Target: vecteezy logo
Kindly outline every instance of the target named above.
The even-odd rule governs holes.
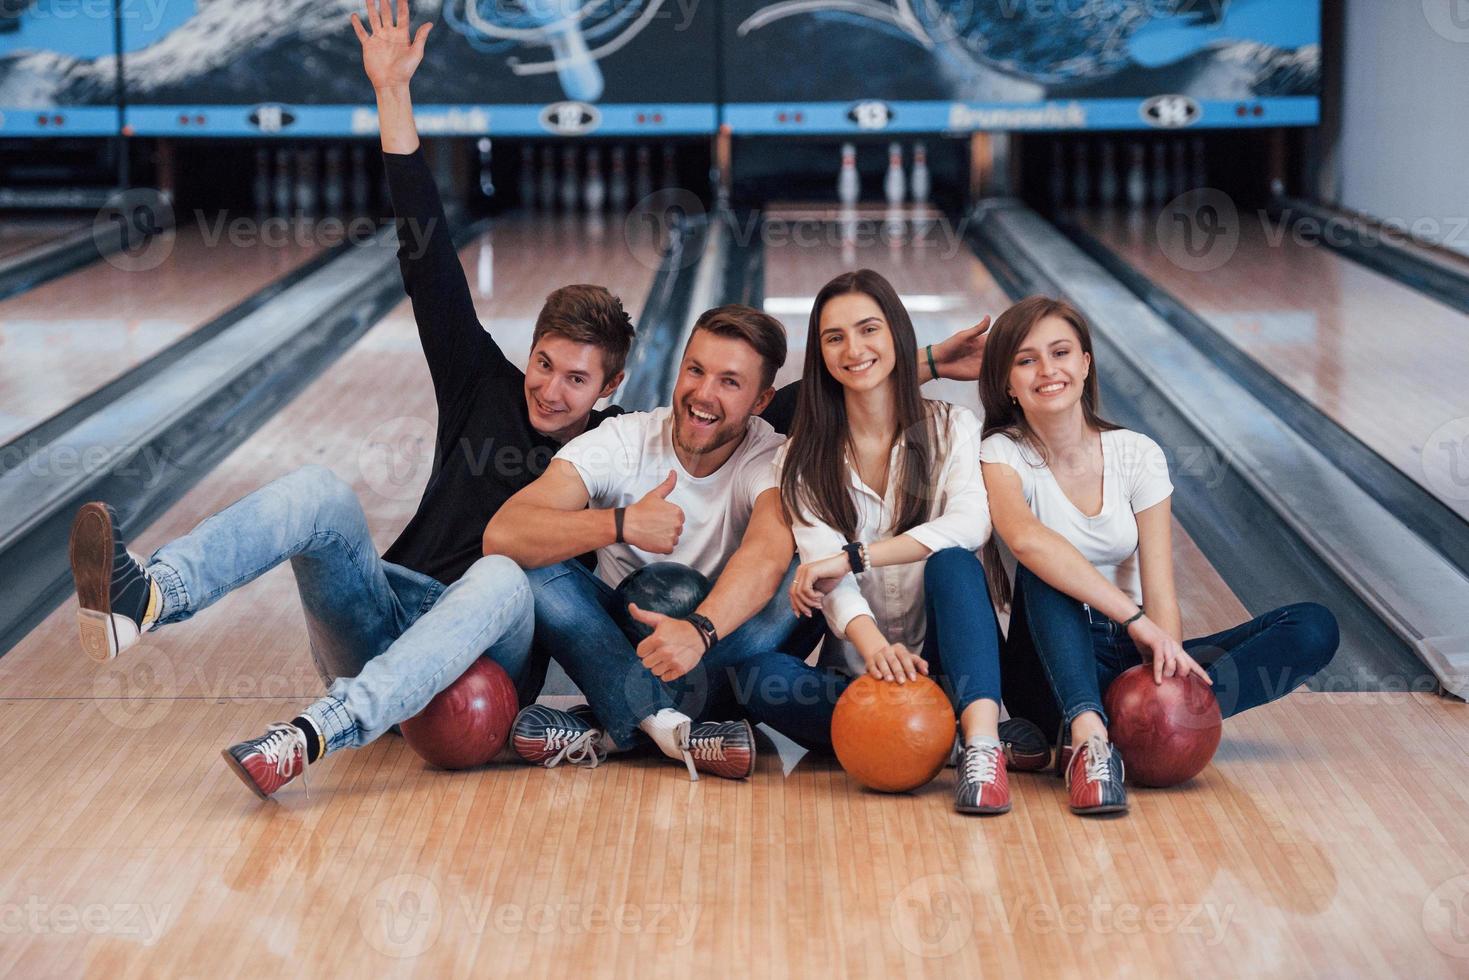
[[[415,500],[420,496],[433,464],[436,436],[435,426],[430,420],[415,416],[400,416],[381,422],[365,436],[358,453],[358,466],[364,480],[371,490],[385,499],[401,501]]]
[[[1203,188],[1190,191],[1171,201],[1158,216],[1155,232],[1160,248],[1172,263],[1185,271],[1199,273],[1217,270],[1228,263],[1238,249],[1241,231],[1238,209],[1228,195],[1217,189]]]
[[[1202,109],[1199,103],[1192,98],[1184,95],[1163,95],[1150,98],[1141,104],[1140,113],[1144,121],[1155,128],[1175,129],[1188,127],[1199,121],[1202,115]]]
[[[1469,43],[1469,0],[1422,0],[1424,15],[1432,29],[1444,39],[1457,43]]]
[[[255,108],[248,116],[248,121],[263,133],[278,133],[292,125],[296,120],[296,116],[283,106],[276,104],[263,104]]]
[[[974,922],[973,901],[966,886],[956,878],[943,875],[928,875],[909,884],[895,896],[890,913],[890,924],[899,943],[912,954],[926,958],[938,958],[954,954],[968,942],[972,934]]]
[[[855,103],[848,111],[847,118],[860,129],[868,131],[883,130],[891,124],[897,113],[885,102],[872,100]]]
[[[584,135],[597,129],[601,121],[601,115],[596,107],[586,103],[574,101],[564,101],[548,105],[540,113],[540,123],[545,130],[561,135]]]
[[[437,888],[431,880],[415,874],[401,874],[380,882],[362,898],[359,908],[359,929],[369,945],[382,954],[396,958],[409,958],[421,955],[435,944],[442,927],[441,901]]]
[[[93,219],[93,239],[98,251],[110,265],[126,272],[148,271],[161,265],[172,253],[174,215],[169,201],[155,189],[135,188],[111,196]]]
[[[1469,500],[1469,417],[1461,417],[1449,421],[1437,428],[1425,441],[1421,454],[1421,459],[1425,481],[1433,492],[1447,500],[1462,501]]]
[[[1459,875],[1442,883],[1426,897],[1422,911],[1422,925],[1431,943],[1442,953],[1460,959],[1469,959],[1469,875]]]

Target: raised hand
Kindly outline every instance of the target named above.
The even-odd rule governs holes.
[[[390,0],[365,0],[367,20],[372,32],[367,30],[358,14],[351,14],[351,22],[362,46],[364,69],[375,90],[385,90],[406,87],[424,56],[426,39],[433,26],[432,22],[424,22],[410,40],[409,29],[409,12],[407,0],[397,0],[396,19],[390,11]]]
[[[684,514],[681,508],[666,499],[676,486],[677,474],[671,470],[663,482],[626,510],[624,520],[623,537],[626,542],[644,551],[657,554],[671,554],[679,541],[684,527]]]
[[[977,381],[980,375],[991,322],[991,318],[987,315],[978,324],[960,331],[933,346],[934,359],[940,377],[963,381]],[[926,377],[926,365],[919,363]]]

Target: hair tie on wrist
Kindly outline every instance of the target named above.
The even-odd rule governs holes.
[[[1144,616],[1144,609],[1140,605],[1138,611],[1130,618],[1120,624],[1124,629],[1140,619]]]
[[[939,375],[932,349],[932,344],[925,345],[925,350],[927,357],[927,361],[931,371],[934,380],[938,379]]]

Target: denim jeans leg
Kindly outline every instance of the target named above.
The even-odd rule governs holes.
[[[771,651],[745,660],[736,668],[734,686],[736,698],[747,710],[752,721],[765,724],[808,749],[822,751],[831,750],[831,720],[837,702],[854,678],[835,670],[810,666],[801,658],[779,651]]]
[[[928,661],[931,677],[945,687],[959,716],[971,704],[979,700],[1000,701],[999,630],[980,561],[972,552],[957,547],[933,553],[925,563],[924,576],[926,628],[923,656]]]
[[[673,701],[664,685],[642,665],[633,646],[611,615],[617,601],[615,591],[574,560],[526,572],[534,599],[535,619],[534,658],[545,655],[557,661],[586,696],[592,708],[614,742],[624,747],[633,743],[640,721],[664,708],[673,708]]]
[[[1184,648],[1209,672],[1222,715],[1226,718],[1282,697],[1299,687],[1330,662],[1339,645],[1339,631],[1336,619],[1328,609],[1316,603],[1299,603],[1276,609],[1239,626],[1209,636],[1185,641]]]
[[[382,652],[368,661],[355,676],[337,679],[326,696],[307,709],[327,737],[327,750],[367,745],[393,725],[419,714],[434,696],[454,682],[482,655],[491,657],[514,681],[525,667],[534,623],[534,608],[526,576],[516,564],[501,555],[480,558],[457,582],[450,586]]]
[[[1017,623],[1012,616],[1011,632],[1021,627],[1028,632],[1061,710],[1062,720],[1066,726],[1083,713],[1093,711],[1106,718],[1098,685],[1096,658],[1088,614],[1084,605],[1050,586],[1023,566],[1016,566],[1015,592],[1023,594],[1024,623]]]

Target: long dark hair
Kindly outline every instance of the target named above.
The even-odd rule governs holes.
[[[1098,372],[1089,325],[1080,311],[1064,300],[1043,296],[1032,296],[1016,303],[999,316],[988,333],[979,383],[979,393],[984,415],[982,436],[1001,433],[1033,452],[1049,466],[1049,454],[1016,401],[1007,393],[1010,373],[1017,353],[1034,327],[1048,317],[1057,316],[1073,327],[1082,350],[1090,359],[1090,369],[1082,388],[1081,405],[1086,425],[1100,432],[1122,428],[1100,416]],[[1011,588],[1003,568],[996,540],[993,535],[983,551],[983,562],[996,608],[1008,609],[1011,599]]]
[[[878,305],[892,332],[895,354],[894,377],[897,439],[907,438],[897,473],[888,478],[898,480],[894,534],[900,534],[925,521],[931,509],[931,467],[939,458],[934,414],[921,394],[917,377],[917,343],[911,319],[892,284],[874,270],[862,269],[837,275],[818,292],[810,315],[802,379],[781,478],[781,501],[789,520],[809,524],[807,515],[840,531],[849,542],[857,538],[857,516],[847,477],[846,451],[850,438],[843,386],[828,371],[822,356],[820,325],[824,305],[834,297],[856,293],[865,294]]]

